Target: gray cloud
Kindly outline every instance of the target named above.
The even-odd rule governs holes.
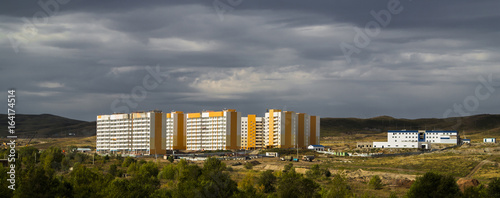
[[[411,118],[428,117],[442,117],[444,112],[457,104],[463,104],[465,99],[476,94],[474,89],[482,83],[477,79],[492,74],[495,81],[500,81],[500,68],[497,63],[500,57],[498,1],[399,1],[403,11],[392,15],[388,25],[379,29],[378,35],[369,37],[370,43],[351,56],[352,61],[348,63],[340,46],[341,42],[355,45],[356,27],[363,31],[367,23],[376,20],[369,12],[387,10],[388,1],[253,1],[243,0],[241,4],[233,6],[224,0],[219,1],[233,8],[223,13],[221,20],[211,1],[108,1],[104,2],[73,0],[58,6],[57,14],[51,15],[35,2],[11,1],[0,8],[0,77],[2,90],[15,87],[18,91],[18,113],[51,113],[78,119],[93,120],[96,114],[113,114],[112,103],[124,97],[131,97],[149,74],[146,68],[160,66],[162,82],[156,87],[147,90],[146,94],[130,111],[158,109],[166,111],[175,110],[190,112],[235,108],[245,113],[262,115],[267,108],[279,108],[328,117],[372,117],[382,115]],[[478,106],[467,114],[498,113],[497,104],[500,92],[498,87],[487,99],[479,100]],[[37,12],[44,13],[50,17],[33,19]],[[18,43],[17,53],[10,44],[12,39]],[[6,97],[6,91],[0,93],[0,97]]]

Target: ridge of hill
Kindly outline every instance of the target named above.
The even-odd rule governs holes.
[[[16,130],[15,128],[16,135],[20,138],[24,138],[31,137],[36,131],[37,133],[35,137],[39,138],[58,137],[67,137],[71,133],[75,134],[74,136],[84,137],[88,136],[92,136],[96,134],[96,122],[91,122],[76,120],[54,115],[48,114],[33,115],[27,114],[16,114],[15,120],[16,124]],[[0,114],[0,120],[5,120],[0,122],[1,132],[1,136],[6,137],[8,134],[8,116],[5,114]]]
[[[461,134],[464,130],[467,134],[486,133],[500,135],[500,115],[494,114],[482,114],[463,117],[443,118],[401,119],[385,116],[364,119],[356,118],[321,118],[320,126],[321,132],[321,137],[339,136],[357,134],[375,134],[385,132],[389,130],[399,130],[403,129],[410,130],[458,130]],[[85,137],[96,135],[96,121],[89,122],[71,119],[59,116],[48,114],[33,115],[23,114],[17,114],[15,119],[16,123],[16,135],[21,138],[31,137],[34,132],[37,132],[36,137],[40,138],[47,137],[68,137],[70,132],[76,135],[74,136]],[[0,135],[4,137],[9,135],[7,129],[8,123],[6,114],[0,114],[0,120],[5,120],[0,123],[1,131]]]
[[[388,131],[389,130],[400,130],[404,129],[409,130],[455,130],[461,133],[464,131],[468,134],[472,134],[485,132],[500,135],[500,115],[483,114],[464,117],[443,118],[441,119],[435,118],[409,119],[399,119],[388,116],[381,116],[367,119],[351,118],[321,118],[320,127],[322,137],[347,135],[356,134],[374,134]]]

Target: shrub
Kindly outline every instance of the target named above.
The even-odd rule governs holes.
[[[248,162],[244,164],[244,167],[247,169],[253,169],[253,164],[252,163],[248,163]]]
[[[369,186],[374,189],[382,189],[382,182],[379,176],[378,175],[374,175],[374,177],[373,175],[369,182]]]
[[[494,178],[489,182],[487,190],[488,197],[496,198],[500,198],[500,178]]]
[[[418,177],[415,182],[410,188],[407,194],[408,198],[425,198],[430,197],[428,198],[441,197],[445,198],[447,197],[452,198],[461,196],[459,188],[455,180],[452,176],[446,176],[435,173],[429,172],[420,177]]]
[[[329,185],[322,189],[321,193],[322,197],[352,197],[354,194],[352,192],[351,188],[347,182],[346,175],[344,174],[334,174],[331,182]]]
[[[263,190],[264,193],[268,193],[276,191],[275,190],[275,184],[277,179],[276,177],[271,170],[267,170],[263,172],[257,180],[257,184],[264,187]]]
[[[293,167],[293,163],[288,163],[290,164],[285,165],[283,171],[283,172],[287,172],[291,170]]]
[[[167,159],[170,163],[173,163],[174,161],[174,157],[172,156],[168,156]]]

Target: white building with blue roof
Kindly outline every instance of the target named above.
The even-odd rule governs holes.
[[[388,142],[373,142],[373,148],[415,148],[430,149],[432,144],[458,144],[460,139],[457,131],[439,131],[417,130],[391,130],[387,132],[388,138],[387,136]]]

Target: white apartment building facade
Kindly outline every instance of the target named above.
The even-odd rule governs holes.
[[[387,132],[388,138],[387,136],[388,142],[373,142],[373,148],[415,148],[430,149],[432,144],[458,144],[460,139],[457,131],[437,131],[415,130],[392,130]]]
[[[186,114],[186,150],[223,150],[240,149],[241,141],[241,113],[233,109],[216,112],[211,112],[207,111],[199,113],[190,113]]]
[[[161,132],[165,130],[162,121],[166,115],[157,111],[152,111],[150,112],[139,112],[127,114],[99,115],[96,122],[96,151],[99,153],[135,154],[145,155],[160,154],[165,154],[165,135]]]

